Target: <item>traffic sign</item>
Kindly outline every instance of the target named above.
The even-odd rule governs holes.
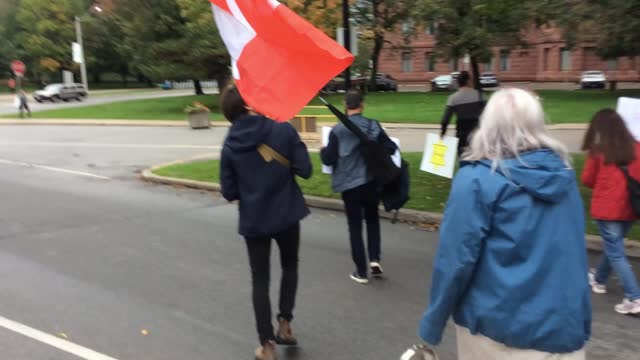
[[[24,63],[18,60],[16,60],[11,63],[11,68],[15,75],[18,76],[23,76],[26,70],[26,67]]]

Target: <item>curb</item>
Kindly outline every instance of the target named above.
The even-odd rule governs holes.
[[[195,160],[216,159],[210,156],[194,159],[180,160],[153,166],[142,171],[141,178],[145,181],[166,185],[176,185],[196,189],[217,192],[221,191],[220,185],[216,183],[211,183],[199,181],[159,176],[152,172],[156,170],[167,166],[191,162]],[[397,220],[405,223],[428,224],[440,224],[443,218],[443,214],[407,209],[403,209],[398,215]],[[338,200],[308,195],[304,195],[307,205],[314,208],[344,212],[344,207],[343,202]],[[602,239],[598,236],[592,235],[585,235],[587,249],[592,251],[601,252],[603,251]],[[628,241],[625,244],[625,251],[628,257],[640,258],[640,243]],[[394,218],[394,214],[388,213],[381,208],[380,217],[386,219],[390,220]]]

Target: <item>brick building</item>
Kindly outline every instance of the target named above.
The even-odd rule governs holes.
[[[589,70],[600,70],[605,72],[608,79],[624,82],[633,82],[640,81],[640,59],[626,57],[613,60],[603,60],[596,55],[595,44],[583,43],[568,49],[559,31],[552,28],[545,29],[533,29],[526,34],[525,39],[527,46],[523,48],[509,49],[498,46],[494,47],[491,61],[480,66],[480,71],[490,71],[495,72],[500,81],[577,82],[582,72]],[[463,59],[452,60],[436,59],[433,55],[433,48],[435,44],[434,25],[420,31],[407,46],[400,31],[407,30],[409,25],[405,23],[398,33],[386,36],[389,43],[385,45],[380,56],[379,72],[390,74],[404,84],[419,84],[427,83],[436,76],[462,70],[470,70],[470,65],[464,63]]]

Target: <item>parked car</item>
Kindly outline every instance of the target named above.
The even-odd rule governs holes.
[[[440,75],[431,80],[431,91],[453,91],[457,89],[457,85],[456,78],[451,74],[447,75]]]
[[[481,74],[479,78],[481,87],[497,87],[499,86],[499,82],[494,72],[485,72]]]
[[[605,75],[602,71],[586,71],[582,73],[580,83],[582,89],[593,88],[600,88],[604,89],[606,86],[607,79]]]
[[[42,90],[35,91],[33,95],[35,101],[40,102],[47,101],[56,102],[73,100],[80,101],[84,100],[88,95],[87,91],[82,84],[73,83],[71,84],[52,84],[48,85]]]
[[[394,91],[394,92],[398,90],[398,86],[397,82],[392,76],[385,74],[381,73],[377,73],[376,76],[376,90],[379,91]]]
[[[392,77],[386,74],[378,73],[376,77],[376,91],[398,91],[398,86],[397,81]],[[336,92],[345,90],[344,78],[341,76],[333,79],[323,87],[322,92]],[[363,90],[369,85],[370,78],[366,76],[359,76],[359,74],[355,74],[351,79],[351,87]]]

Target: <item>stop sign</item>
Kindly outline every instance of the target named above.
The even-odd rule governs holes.
[[[20,76],[24,75],[25,71],[26,71],[26,67],[24,63],[18,60],[16,60],[11,63],[11,68],[14,73],[16,76]]]

